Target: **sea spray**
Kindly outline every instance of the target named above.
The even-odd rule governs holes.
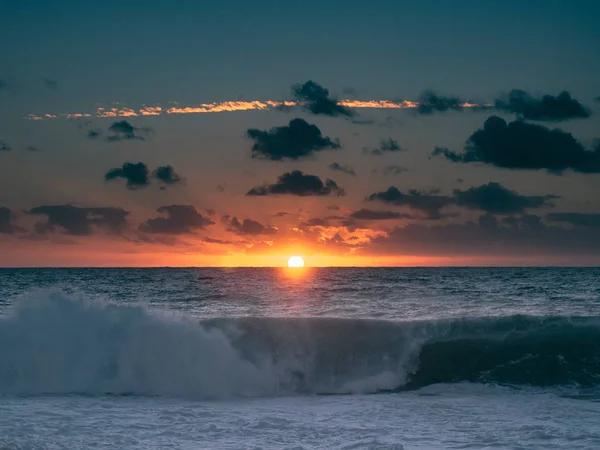
[[[216,397],[251,396],[277,393],[269,390],[276,385],[267,368],[262,368],[242,359],[223,333],[216,330],[208,330],[189,320],[152,314],[141,307],[121,306],[109,303],[87,302],[83,299],[69,297],[59,292],[52,292],[23,299],[11,315],[0,319],[0,393],[23,395],[76,393],[93,395],[116,394]]]

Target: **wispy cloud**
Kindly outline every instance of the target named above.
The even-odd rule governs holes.
[[[106,118],[152,116],[179,114],[195,114],[252,111],[264,111],[305,106],[306,102],[296,101],[275,101],[271,100],[263,101],[229,101],[191,105],[181,105],[177,103],[171,103],[165,106],[159,105],[150,106],[146,105],[134,108],[122,106],[100,107],[92,112],[29,114],[24,119],[35,120],[97,118]],[[337,102],[338,106],[354,109],[414,109],[419,107],[421,103],[407,100],[396,101],[388,100],[358,100],[344,99]],[[470,103],[461,103],[460,108],[473,108],[490,105],[481,105]]]

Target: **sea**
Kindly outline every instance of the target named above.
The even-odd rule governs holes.
[[[596,268],[304,268],[0,269],[0,449],[570,449],[600,449],[600,269]]]

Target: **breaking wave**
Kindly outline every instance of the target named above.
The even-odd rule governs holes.
[[[228,318],[195,322],[176,315],[155,312],[142,307],[90,302],[58,292],[46,292],[24,299],[8,314],[0,318],[0,395],[82,394],[87,395],[147,395],[216,398],[309,394],[348,394],[415,389],[435,383],[471,382],[540,386],[569,385],[600,386],[600,317],[547,317],[517,316],[405,322],[328,318]]]

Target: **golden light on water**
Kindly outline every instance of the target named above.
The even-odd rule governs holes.
[[[302,257],[298,256],[293,256],[289,258],[288,263],[288,267],[291,268],[301,268],[305,266],[304,261]]]

